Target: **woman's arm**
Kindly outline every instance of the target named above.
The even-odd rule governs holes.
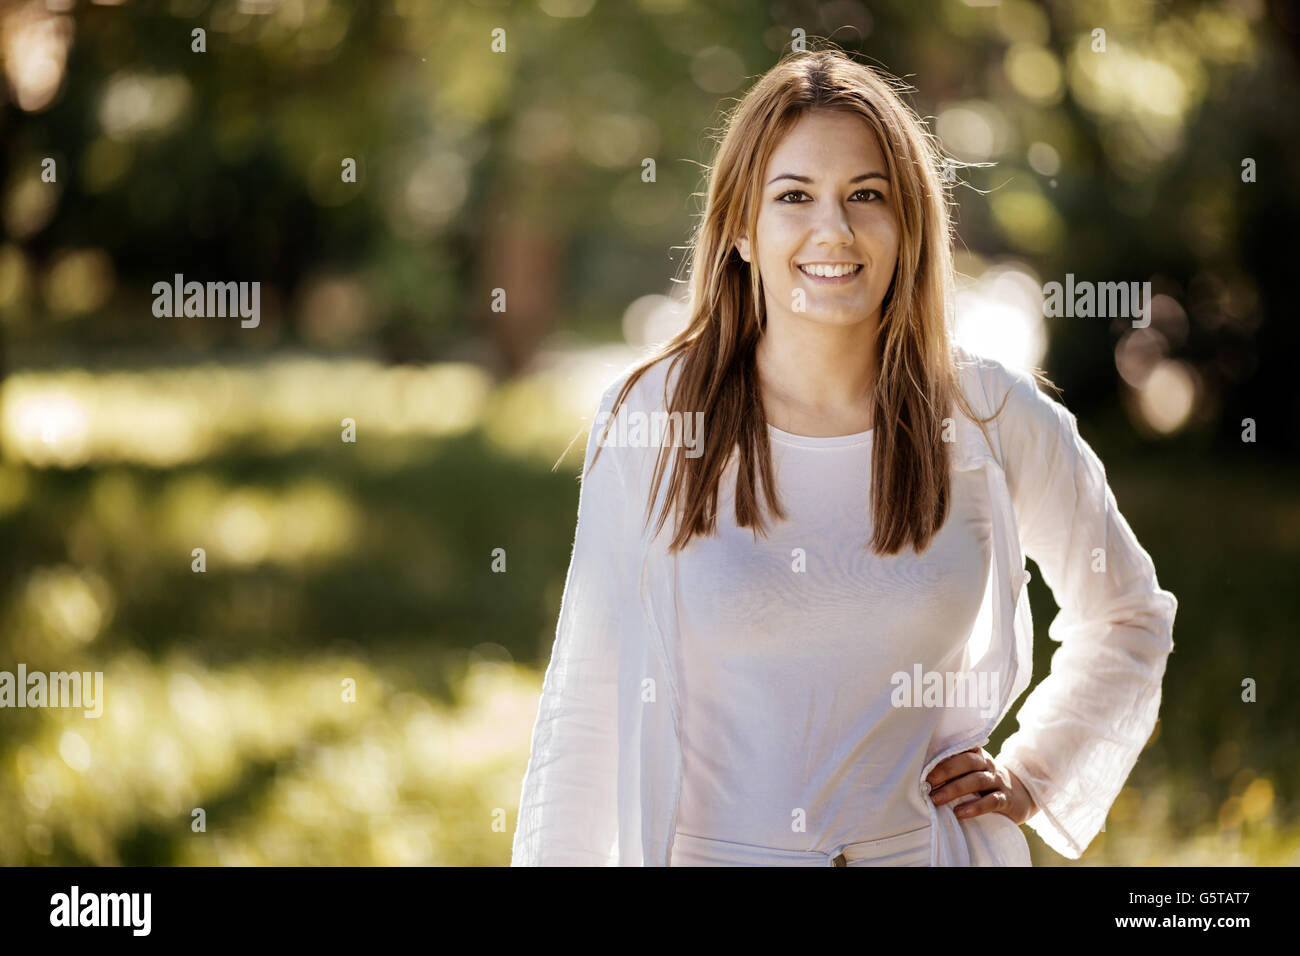
[[[1120,513],[1100,460],[1079,434],[1074,414],[1039,390],[1032,377],[1003,371],[1006,379],[995,400],[1011,385],[1005,413],[998,420],[1004,464],[1023,549],[1034,559],[1061,608],[1048,633],[1061,646],[1053,653],[1050,674],[1034,688],[1017,714],[1019,729],[1006,740],[996,760],[1023,782],[1040,809],[1028,822],[1049,846],[1069,859],[1079,858],[1099,830],[1113,802],[1155,727],[1167,657],[1173,648],[1172,628],[1177,606],[1175,596],[1159,587],[1152,561]]]
[[[522,789],[511,866],[611,865],[616,861],[618,740],[617,695],[620,616],[637,608],[638,590],[628,573],[635,541],[627,532],[629,503],[621,460],[624,449],[611,445],[602,449],[592,465],[604,424],[623,377],[603,394],[587,445],[579,498],[577,526],[550,662],[547,666]]]

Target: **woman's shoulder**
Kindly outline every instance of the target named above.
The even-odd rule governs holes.
[[[1064,461],[1075,457],[1082,451],[1076,417],[1064,404],[1040,387],[1040,375],[1033,370],[1015,367],[993,358],[954,347],[954,362],[959,383],[974,411],[982,417],[992,416],[985,428],[994,455],[1013,487],[1043,479]]]
[[[990,401],[993,409],[997,409],[1006,397],[1009,401],[1013,398],[1024,400],[1026,393],[1039,393],[1037,379],[1032,371],[1010,366],[995,358],[973,352],[963,346],[954,346],[952,350],[954,367],[956,371],[959,384],[971,400],[980,399],[979,405]]]
[[[601,395],[592,425],[593,438],[587,454],[591,456],[596,445],[608,451],[628,480],[637,479],[653,467],[665,426],[669,391],[675,384],[677,369],[669,356],[640,356],[628,364],[608,382]]]
[[[648,414],[665,411],[668,406],[668,397],[680,371],[680,364],[670,356],[641,356],[628,364],[605,388],[600,401],[600,412],[610,413],[619,397],[624,396],[619,407],[619,414],[629,413]],[[628,384],[635,376],[635,380],[628,389]]]
[[[985,416],[996,413],[998,424],[1017,426],[1049,426],[1053,431],[1067,418],[1073,416],[1063,404],[1040,387],[1040,381],[1046,381],[1034,370],[1015,367],[991,357],[975,353],[963,347],[955,346],[952,351],[959,385],[975,409]]]

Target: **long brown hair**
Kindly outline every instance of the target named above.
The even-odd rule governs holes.
[[[660,450],[647,503],[647,526],[671,455],[676,459],[656,535],[673,509],[678,518],[670,550],[684,548],[694,534],[715,534],[719,482],[734,452],[739,454],[735,494],[735,524],[765,533],[756,481],[761,480],[768,506],[777,518],[786,518],[776,493],[755,350],[767,322],[758,271],[740,257],[733,244],[742,233],[755,237],[763,174],[775,146],[805,113],[814,110],[837,110],[860,116],[875,133],[887,164],[900,231],[897,266],[882,305],[874,392],[871,509],[874,532],[869,544],[877,554],[895,554],[908,544],[922,552],[946,521],[950,499],[949,457],[942,422],[954,406],[983,426],[959,387],[946,324],[946,298],[952,279],[950,204],[941,150],[916,113],[901,97],[908,90],[901,82],[832,48],[786,55],[755,84],[729,114],[709,173],[706,206],[689,248],[689,317],[686,327],[634,370],[620,390],[606,429],[637,379],[662,359],[682,369],[667,411],[704,414],[709,434],[699,457],[687,457],[684,444],[666,440]]]

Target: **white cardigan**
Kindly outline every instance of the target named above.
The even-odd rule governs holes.
[[[978,620],[992,623],[991,634],[971,633],[971,671],[998,670],[1003,702],[987,720],[967,709],[946,713],[916,786],[926,795],[925,775],[947,756],[984,744],[1030,683],[1033,634],[1024,555],[1034,558],[1061,609],[1047,632],[1058,643],[1049,672],[1016,713],[1019,727],[994,758],[1024,782],[1041,810],[1026,821],[1054,851],[1074,860],[1089,846],[1155,726],[1177,604],[1175,596],[1159,587],[1151,560],[1120,513],[1099,459],[1078,433],[1074,414],[1040,390],[1032,377],[956,348],[960,384],[981,416],[995,411],[1009,392],[1003,414],[987,425],[992,447],[976,424],[954,409],[953,469],[983,469],[992,502],[993,585]],[[643,523],[657,448],[645,441],[613,444],[619,422],[611,423],[611,440],[587,475],[605,421],[630,367],[603,394],[586,450],[574,546],[523,783],[511,865],[669,865],[681,778],[677,635],[672,588],[671,517],[656,540]],[[936,807],[928,801],[932,827],[931,865],[1014,865],[1028,862],[1020,828],[998,812],[959,820],[951,802]],[[618,414],[664,412],[667,362],[659,361],[633,387]],[[656,521],[668,486],[664,480],[654,507]]]

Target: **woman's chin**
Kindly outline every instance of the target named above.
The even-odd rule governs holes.
[[[848,327],[866,323],[874,311],[864,306],[856,309],[845,307],[810,308],[806,311],[792,313],[794,318],[822,325]]]

